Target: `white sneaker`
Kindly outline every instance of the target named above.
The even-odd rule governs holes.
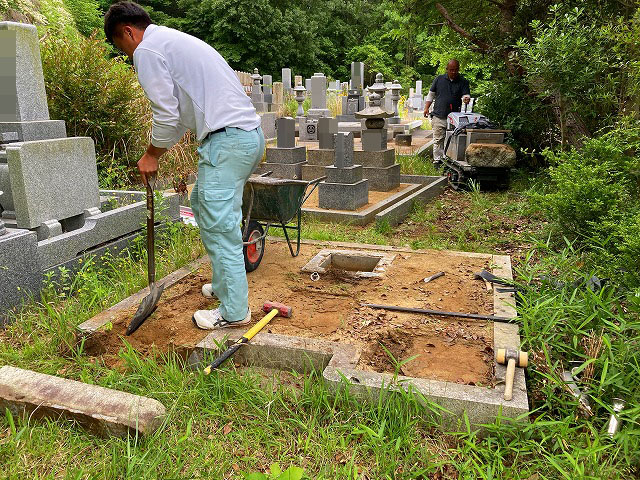
[[[195,326],[200,329],[207,330],[212,330],[224,328],[235,327],[246,325],[251,322],[251,312],[248,308],[247,314],[243,320],[232,322],[225,320],[220,313],[220,310],[217,308],[213,310],[199,310],[194,313],[192,320]]]
[[[211,283],[207,283],[202,286],[202,295],[207,298],[214,298],[214,296]]]

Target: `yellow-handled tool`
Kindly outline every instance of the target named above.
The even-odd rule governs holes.
[[[268,314],[255,325],[248,330],[244,335],[208,366],[204,370],[205,375],[209,375],[212,371],[216,369],[228,359],[243,345],[247,343],[269,323],[275,316],[291,317],[292,313],[292,308],[283,304],[275,302],[266,302],[263,306],[263,311],[268,312]]]

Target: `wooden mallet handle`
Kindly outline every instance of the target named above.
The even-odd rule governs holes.
[[[515,358],[509,358],[506,371],[505,382],[504,400],[509,401],[512,399],[513,393],[513,386],[516,363]]]

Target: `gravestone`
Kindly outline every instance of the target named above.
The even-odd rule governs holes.
[[[312,180],[325,175],[325,167],[333,164],[335,160],[334,147],[334,137],[338,132],[338,121],[334,118],[325,117],[318,119],[317,125],[319,145],[319,149],[310,149],[307,153],[307,163],[302,168],[302,176],[303,180]]]
[[[282,71],[282,81],[284,92],[284,93],[288,95],[292,94],[292,78],[291,76],[292,72],[290,68],[283,68]]]
[[[306,162],[306,146],[295,146],[295,119],[288,117],[276,119],[277,139],[276,147],[268,147],[266,150],[266,162],[260,165],[260,171],[264,172],[269,171],[273,171],[273,176],[281,178],[296,179],[302,179],[302,167]]]
[[[311,79],[311,86],[312,94],[311,92],[312,104],[308,112],[309,117],[327,117],[331,115],[327,107],[327,80],[324,74],[320,73],[315,73]]]
[[[90,138],[74,137],[70,138],[36,141],[6,146],[7,158],[15,212],[16,227],[27,229],[37,229],[39,240],[49,237],[44,231],[40,233],[40,228],[47,222],[54,222],[59,225],[49,225],[45,228],[59,228],[58,233],[62,233],[61,221],[83,215],[85,211],[100,207],[97,170],[94,145]]]
[[[369,87],[371,93],[369,98],[370,106],[356,114],[356,118],[364,118],[366,128],[361,132],[362,146],[362,151],[355,151],[355,161],[364,167],[364,177],[369,180],[370,188],[377,191],[388,191],[398,186],[400,182],[400,165],[395,163],[395,150],[387,147],[387,128],[385,128],[385,119],[393,115],[381,107],[384,98],[380,96],[386,92],[382,74],[378,72],[375,84]]]
[[[387,111],[393,112],[393,106],[391,98],[391,88],[393,84],[393,82],[385,82],[386,92],[385,90],[384,101],[384,109]]]
[[[264,102],[269,105],[269,104],[273,103],[272,84],[272,75],[264,75],[262,80],[263,90]]]
[[[312,85],[310,77],[309,79],[305,79],[305,81],[304,85],[307,92],[307,95],[310,95],[312,91]]]
[[[16,133],[18,141],[37,140],[66,137],[66,129],[64,121],[53,121],[49,119],[49,114],[36,27],[32,25],[10,22],[0,22],[0,84],[0,133]]]
[[[302,83],[303,77],[299,75],[297,75],[294,77],[295,81],[295,86],[302,86]]]
[[[413,109],[420,111],[424,109],[423,97],[422,92],[422,80],[416,81],[416,85],[414,93],[410,95],[411,103]]]
[[[363,170],[361,165],[354,165],[354,151],[353,134],[340,132],[334,136],[334,164],[325,168],[327,179],[318,185],[318,199],[319,207],[326,209],[349,210],[353,211],[368,203],[369,181],[363,178]]]
[[[325,117],[318,120],[318,131],[319,149],[332,149],[334,145],[334,135],[338,133],[338,120],[334,118]]]
[[[273,101],[270,107],[271,111],[277,112],[281,108],[284,101],[284,88],[283,83],[279,82],[275,82],[273,85]]]
[[[360,62],[352,62],[351,67],[351,72],[350,89],[354,90],[358,90],[361,94],[364,87],[364,63]]]
[[[44,273],[64,268],[72,272],[80,267],[83,259],[98,258],[108,250],[113,254],[125,247],[137,236],[146,217],[146,203],[142,192],[119,192],[99,191],[94,146],[92,139],[80,137],[66,138],[64,122],[49,120],[36,28],[30,25],[7,22],[0,22],[0,159],[0,210],[4,227],[0,233],[0,317],[4,317],[10,308],[22,302],[26,295],[38,293]],[[164,195],[168,200],[166,215],[172,219],[179,218],[179,195]],[[124,206],[101,209],[101,195],[106,203],[113,198],[131,198]]]

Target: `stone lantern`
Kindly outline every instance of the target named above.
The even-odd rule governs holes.
[[[252,97],[263,94],[262,93],[261,84],[262,77],[259,73],[258,68],[254,68],[254,73],[249,77],[251,78],[253,82],[252,91]]]
[[[293,89],[295,93],[295,100],[297,101],[298,105],[296,116],[300,117],[304,116],[304,110],[302,105],[306,97],[306,88],[300,84]]]
[[[380,107],[387,88],[384,82],[383,74],[379,73],[376,76],[376,80],[374,84],[368,87],[369,93],[369,107]]]

